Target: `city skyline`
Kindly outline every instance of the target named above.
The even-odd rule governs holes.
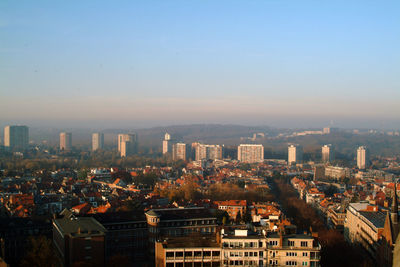
[[[328,125],[332,119],[337,127],[362,127],[391,128],[398,127],[400,108],[397,104],[400,97],[398,68],[400,39],[397,33],[400,23],[398,13],[400,6],[395,0],[379,3],[368,1],[341,1],[333,3],[253,1],[204,1],[200,3],[179,1],[169,2],[153,1],[115,5],[106,2],[80,3],[78,9],[74,3],[24,2],[1,1],[0,6],[0,28],[3,32],[0,44],[2,78],[0,82],[0,123],[54,125],[117,127],[129,123],[142,127],[161,125],[201,123],[226,123],[262,125],[281,127],[320,127]]]

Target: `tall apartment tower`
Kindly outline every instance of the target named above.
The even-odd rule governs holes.
[[[288,164],[290,165],[302,162],[303,158],[303,150],[301,146],[297,145],[290,145],[288,148]]]
[[[92,150],[94,151],[105,148],[104,147],[104,134],[102,133],[93,133],[92,136]]]
[[[360,169],[364,169],[368,167],[369,163],[369,152],[366,146],[360,146],[357,150],[357,167]]]
[[[240,144],[238,147],[238,160],[244,163],[254,163],[263,162],[264,160],[264,147],[260,144]]]
[[[197,143],[194,145],[195,153],[195,160],[204,160],[202,159],[209,160],[218,160],[222,159],[222,146],[220,145],[208,145]]]
[[[129,156],[137,152],[137,135],[135,134],[118,134],[118,151],[120,152],[120,156],[123,157]]]
[[[333,162],[331,161],[335,160],[335,154],[334,147],[330,144],[326,145],[324,145],[321,150],[322,150],[322,162]]]
[[[165,154],[169,152],[171,152],[172,146],[172,142],[171,137],[169,133],[165,133],[164,139],[163,142],[163,154]]]
[[[28,148],[29,138],[29,128],[26,126],[6,126],[4,129],[4,146],[9,149],[12,150],[18,149],[19,150],[24,150]]]
[[[172,146],[172,156],[173,160],[186,160],[186,144],[184,143],[174,143]]]
[[[61,133],[60,134],[60,150],[71,150],[72,146],[72,133],[68,132],[63,132]]]

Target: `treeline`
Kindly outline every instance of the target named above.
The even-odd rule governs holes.
[[[358,246],[352,245],[346,242],[343,235],[339,232],[333,229],[328,229],[318,215],[315,209],[309,205],[303,200],[299,199],[297,193],[292,186],[285,182],[286,177],[276,177],[271,180],[272,190],[277,200],[281,205],[283,211],[288,217],[292,218],[293,222],[299,229],[318,233],[318,240],[322,246],[321,253],[321,266],[327,267],[334,266],[366,266],[364,267],[374,266],[373,262],[362,248]]]
[[[235,184],[226,183],[222,184],[215,184],[211,185],[207,188],[202,188],[197,185],[194,181],[189,180],[186,183],[179,187],[174,187],[163,189],[162,190],[158,189],[157,191],[160,195],[164,197],[168,197],[170,201],[193,201],[201,199],[211,199],[212,201],[223,200],[246,200],[249,202],[260,202],[273,201],[274,198],[270,191],[264,188],[259,188],[248,190],[242,188]]]

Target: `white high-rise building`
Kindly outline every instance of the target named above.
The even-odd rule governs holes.
[[[264,160],[264,147],[260,144],[240,144],[238,147],[238,160],[244,163],[254,163],[263,162]]]
[[[28,148],[29,140],[29,128],[26,126],[6,126],[4,129],[4,146],[9,149],[13,150],[17,149],[22,150],[24,150]]]
[[[133,154],[136,153],[137,149],[137,135],[135,134],[118,134],[118,150],[120,153],[121,157],[125,157]]]
[[[303,150],[301,146],[297,145],[290,145],[288,148],[288,164],[290,165],[298,163],[301,163],[303,160]]]
[[[324,145],[321,150],[322,150],[322,162],[333,162],[331,161],[335,160],[335,155],[334,146],[333,146],[330,144],[326,145]]]
[[[171,135],[169,133],[165,133],[164,139],[163,142],[163,154],[165,154],[169,152],[171,152],[172,146],[173,141],[171,139]]]
[[[173,160],[186,160],[186,144],[184,143],[174,143],[172,146],[172,156]]]
[[[72,148],[72,133],[68,132],[63,132],[61,133],[60,134],[60,150],[71,150]]]
[[[95,151],[99,149],[103,149],[104,147],[104,134],[102,133],[93,133],[92,136],[92,150]]]
[[[357,167],[360,169],[364,169],[368,167],[369,163],[369,152],[366,146],[360,146],[357,150]]]
[[[215,160],[221,160],[222,158],[222,146],[220,145],[209,145],[197,143],[193,144],[192,145],[195,150],[195,157],[196,161],[205,159],[206,160],[210,160],[208,159]]]

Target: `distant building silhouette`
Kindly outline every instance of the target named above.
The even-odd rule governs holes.
[[[61,133],[60,134],[60,150],[71,150],[72,148],[72,133],[68,132],[63,132]]]
[[[335,160],[335,155],[334,146],[333,146],[330,144],[326,145],[325,144],[322,148],[322,162],[333,162],[331,161]]]
[[[92,136],[92,150],[95,151],[99,149],[104,149],[104,134],[102,133],[93,133]]]
[[[6,126],[4,129],[4,145],[7,149],[14,150],[24,150],[28,148],[29,140],[29,128],[26,126]]]
[[[369,152],[366,146],[360,146],[357,150],[357,167],[360,169],[364,169],[368,167],[369,163]]]

